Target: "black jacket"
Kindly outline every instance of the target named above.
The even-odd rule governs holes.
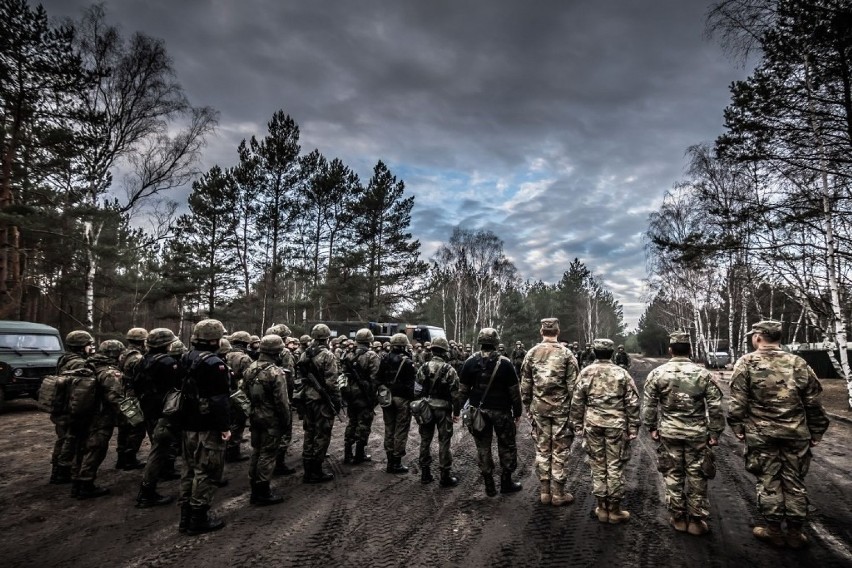
[[[512,413],[513,417],[519,417],[522,412],[522,407],[518,377],[513,364],[508,358],[500,356],[496,351],[489,353],[476,353],[465,361],[460,377],[462,399],[469,398],[471,405],[478,406],[482,401],[482,408]],[[495,365],[499,365],[490,388],[485,392],[492,374],[495,369]],[[485,400],[481,400],[486,393]]]
[[[193,350],[183,356],[180,365],[183,373],[182,390],[186,402],[181,413],[181,425],[186,430],[196,432],[208,431],[225,432],[230,428],[229,403],[229,379],[230,373],[224,361],[217,354]]]

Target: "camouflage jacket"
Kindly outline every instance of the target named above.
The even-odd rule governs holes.
[[[252,363],[244,372],[243,377],[242,389],[251,400],[250,418],[252,427],[282,434],[290,421],[290,411],[286,377],[283,369],[275,364],[274,360],[269,354],[261,353],[257,361]]]
[[[527,353],[521,366],[521,392],[522,402],[534,415],[553,417],[568,417],[570,409],[571,401],[578,373],[577,361],[571,351],[557,342],[545,340],[531,348]]]
[[[60,375],[63,371],[74,370],[84,367],[86,363],[86,358],[81,355],[81,354],[73,352],[66,352],[58,359],[56,373]]]
[[[721,391],[711,377],[711,373],[702,367],[693,363],[686,357],[673,357],[670,361],[651,371],[645,383],[642,421],[650,431],[657,430],[662,437],[680,440],[707,440],[708,434],[717,439],[724,428],[724,416],[721,405],[722,395]]]
[[[123,375],[119,369],[116,360],[96,353],[87,359],[87,363],[95,372],[95,377],[98,384],[97,388],[99,409],[92,423],[92,428],[109,428],[114,426],[118,423],[119,409],[119,403],[124,396],[122,383]]]
[[[454,368],[440,357],[433,355],[429,362],[420,367],[415,378],[414,395],[422,397],[429,397],[430,406],[437,408],[452,409],[454,415],[458,416],[460,412],[459,387],[459,377]]]
[[[317,389],[308,377],[312,375],[316,379],[318,386],[326,392],[334,405],[340,406],[341,397],[338,385],[339,363],[337,358],[327,345],[315,342],[302,354],[298,366],[303,391],[303,398],[307,401],[326,401],[325,395]]]
[[[591,426],[622,429],[633,435],[637,434],[640,421],[640,405],[638,395],[632,379],[627,371],[608,360],[598,360],[582,370],[578,377],[571,404],[570,419],[578,431],[583,426]]]
[[[728,422],[735,434],[785,439],[809,439],[820,440],[828,427],[829,421],[819,400],[822,388],[814,372],[802,358],[777,348],[764,348],[743,356],[735,363],[731,380],[731,398],[728,414]]]
[[[144,353],[135,347],[129,347],[119,356],[118,363],[118,369],[124,374],[121,383],[122,391],[125,396],[139,396],[133,389],[133,380],[137,373],[138,368],[144,357]]]
[[[239,386],[244,378],[245,371],[253,364],[253,360],[245,351],[235,348],[225,354],[224,358],[226,363],[230,369],[232,374],[232,380],[237,383],[231,387],[233,391]]]

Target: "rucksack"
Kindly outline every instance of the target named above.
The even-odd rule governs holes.
[[[68,385],[70,381],[70,377],[66,374],[50,375],[44,377],[38,392],[37,407],[42,411],[51,413],[60,412],[66,407],[68,394]]]
[[[92,417],[96,412],[98,408],[98,382],[94,371],[91,367],[87,366],[74,370],[63,372],[63,375],[67,375],[70,380],[67,386],[68,392],[68,401],[67,408],[71,417],[79,419]]]

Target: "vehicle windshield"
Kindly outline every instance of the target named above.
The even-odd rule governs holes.
[[[443,329],[433,328],[429,328],[429,332],[430,340],[433,341],[438,338],[442,338],[446,339],[446,335]]]
[[[23,333],[0,333],[0,348],[6,348],[21,351],[37,351],[62,352],[62,346],[58,337],[54,335]]]

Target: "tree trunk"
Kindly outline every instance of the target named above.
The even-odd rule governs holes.
[[[836,266],[837,260],[835,246],[832,209],[829,193],[827,173],[822,171],[824,228],[826,244],[826,265],[827,265],[833,317],[832,325],[836,343],[839,350],[840,367],[842,372],[842,376],[847,383],[848,403],[849,408],[852,409],[852,375],[849,364],[847,348],[846,321],[842,310]]]

